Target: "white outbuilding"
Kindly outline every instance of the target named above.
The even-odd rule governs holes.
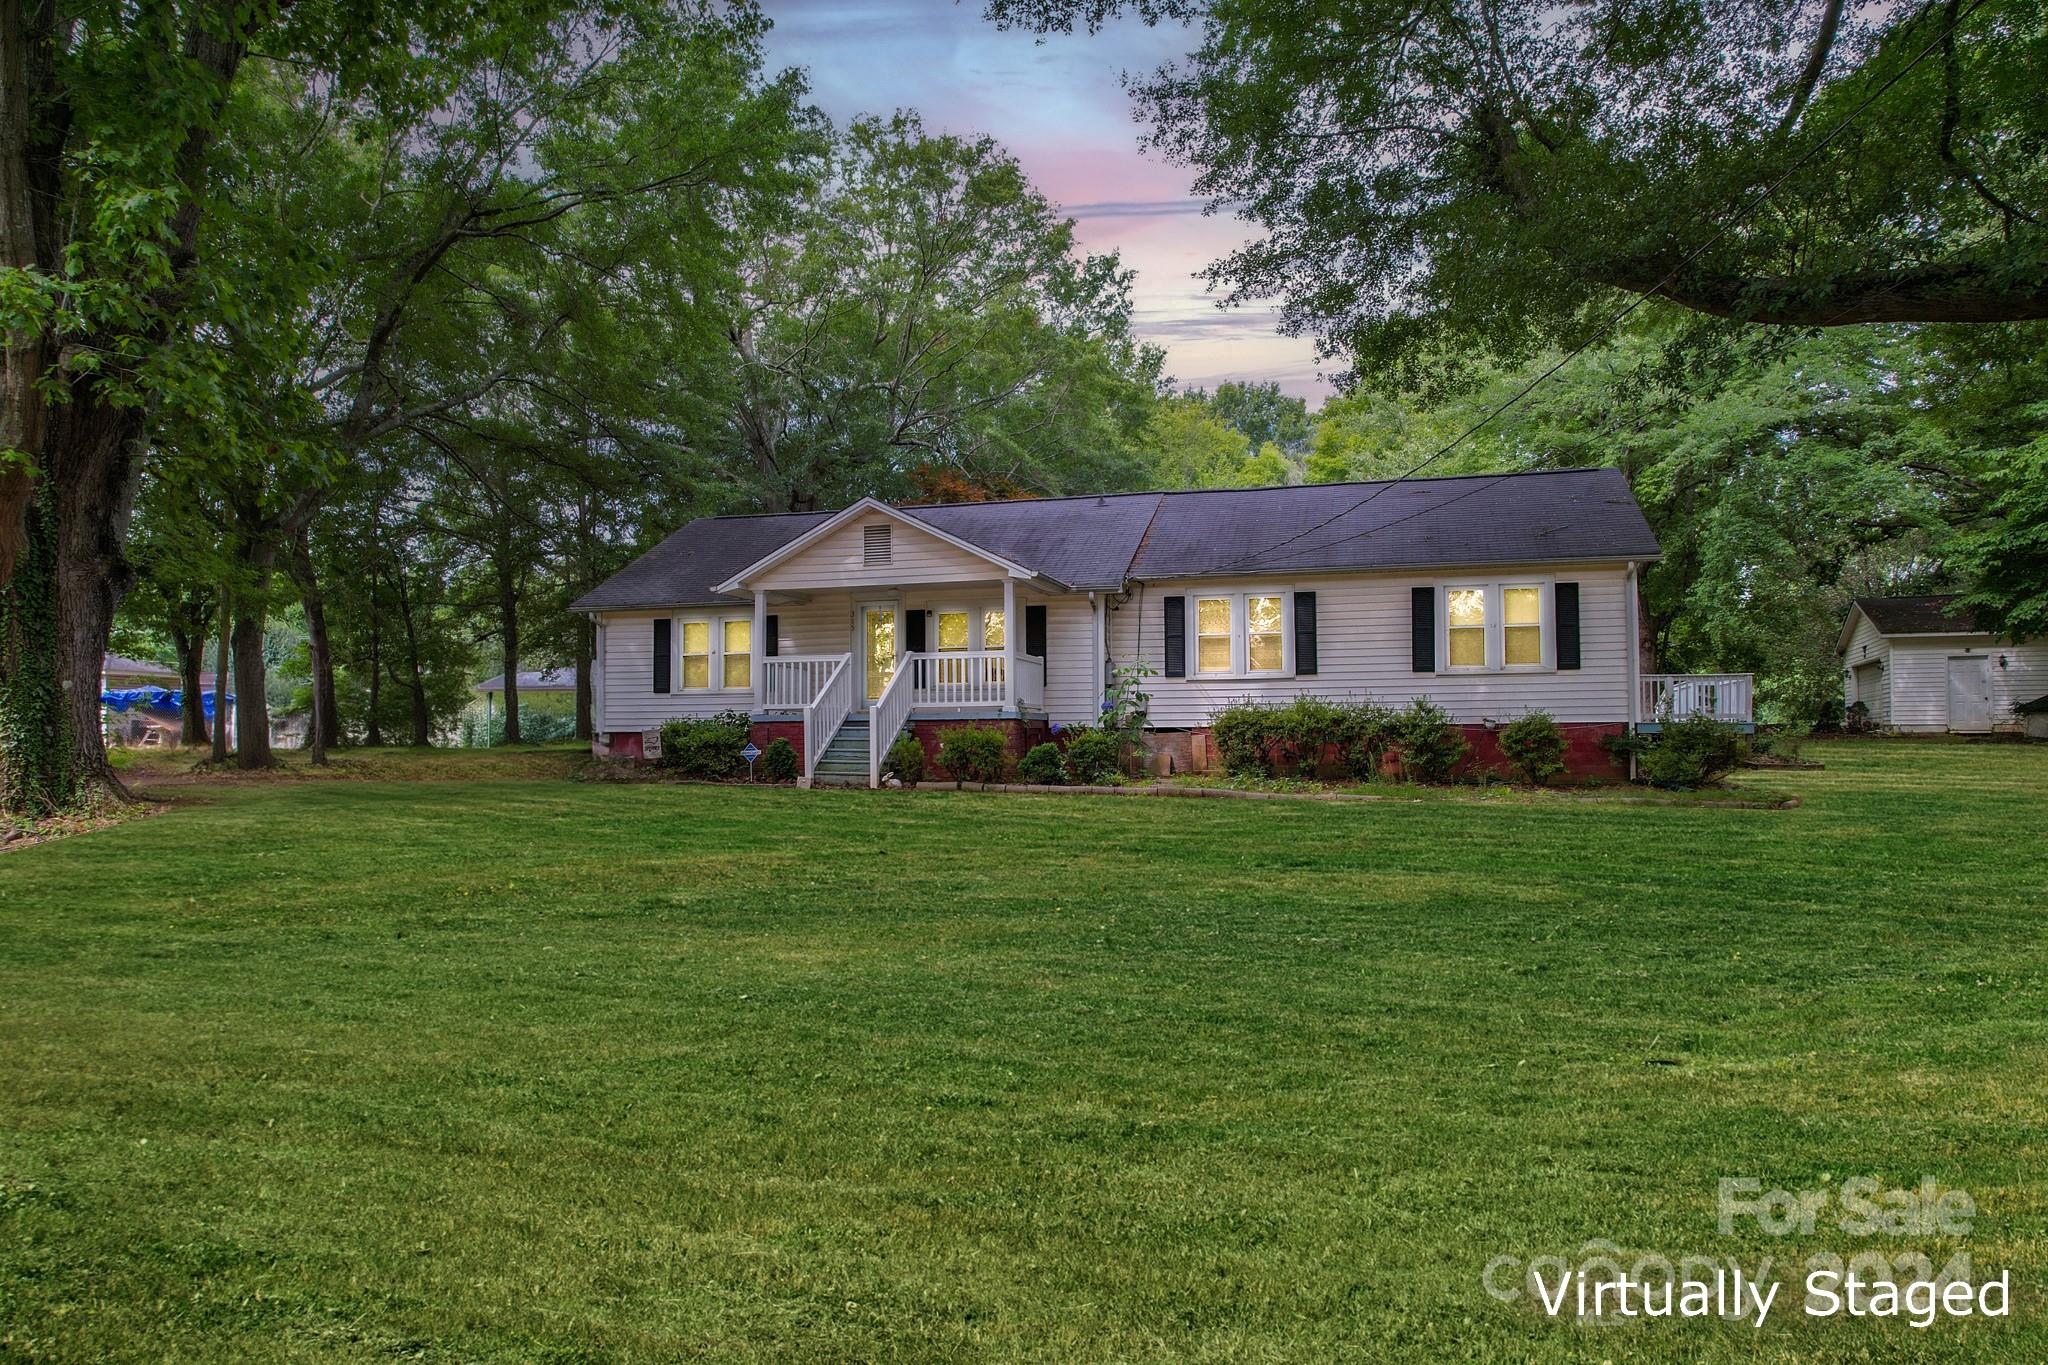
[[[1863,704],[1875,729],[1906,733],[1984,733],[2022,731],[2034,725],[2048,730],[2048,716],[2021,710],[2048,693],[2048,639],[2015,644],[1981,628],[1972,610],[1959,604],[1958,594],[1856,598],[1845,623],[1839,645],[1847,705]]]

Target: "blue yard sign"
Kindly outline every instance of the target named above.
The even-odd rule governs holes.
[[[741,756],[743,760],[751,764],[760,757],[762,751],[750,741],[741,751]]]

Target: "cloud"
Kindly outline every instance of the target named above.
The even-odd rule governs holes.
[[[1205,211],[1207,201],[1196,199],[1172,199],[1153,201],[1106,201],[1090,203],[1060,205],[1062,213],[1078,219],[1166,217],[1171,216],[1199,215]]]

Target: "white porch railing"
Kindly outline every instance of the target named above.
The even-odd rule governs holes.
[[[760,705],[763,709],[786,710],[806,707],[818,698],[836,665],[847,659],[847,654],[766,657],[762,659],[762,691]]]
[[[1641,722],[1662,723],[1705,715],[1724,722],[1749,723],[1753,722],[1754,680],[1751,674],[1697,675],[1646,674],[1641,677],[1642,693]]]
[[[879,788],[882,764],[888,749],[909,716],[913,705],[915,689],[912,681],[916,665],[928,656],[908,655],[899,658],[895,672],[879,697],[870,704],[870,749],[869,780],[871,788]]]
[[[804,780],[810,780],[823,753],[854,707],[857,697],[858,670],[853,667],[851,655],[838,656],[814,698],[803,706]]]
[[[906,655],[898,663],[899,671],[910,673],[915,706],[1001,706],[1009,703],[1005,654],[1000,651],[951,651]]]

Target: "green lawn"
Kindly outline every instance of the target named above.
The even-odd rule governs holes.
[[[1364,804],[842,793],[532,781],[301,781],[182,786],[173,812],[0,858],[0,1357],[91,1359],[1245,1359],[1393,1358],[1834,1360],[2048,1358],[2048,911],[2048,747],[1864,743],[1812,746],[1827,770],[1762,775],[1807,803],[1788,811],[1544,802]],[[1576,1254],[1590,1237],[1635,1250],[1795,1262],[1815,1251],[1969,1250],[1981,1273],[2013,1272],[2013,1317],[1929,1328],[1806,1320],[1785,1303],[1762,1330],[1705,1321],[1580,1328],[1486,1296],[1480,1274],[1495,1255]],[[1981,1210],[1966,1241],[1718,1233],[1718,1178],[1797,1188],[1859,1175],[1964,1188]]]

